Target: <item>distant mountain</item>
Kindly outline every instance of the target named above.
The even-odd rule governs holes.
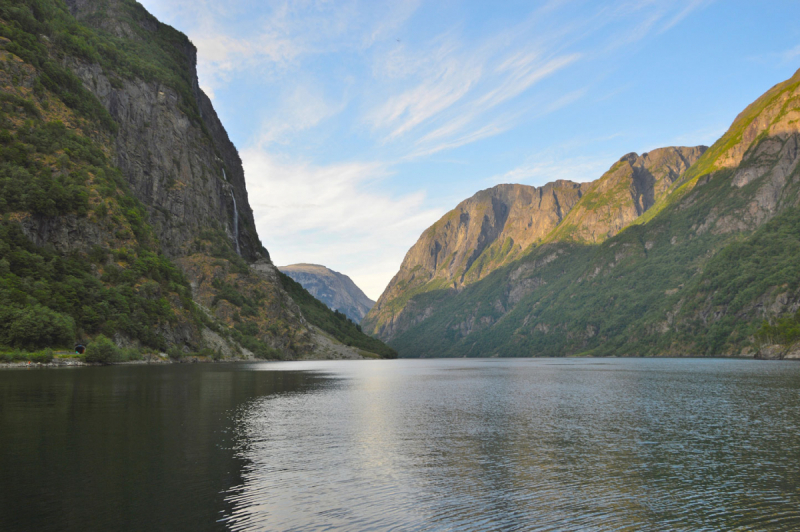
[[[488,275],[444,275],[440,264],[450,265],[450,255],[476,257],[471,268],[498,243],[470,232],[469,223],[444,240],[438,227],[464,219],[459,207],[426,231],[408,255],[397,275],[362,323],[364,330],[385,340],[404,357],[617,355],[626,356],[755,356],[763,358],[800,358],[800,70],[792,78],[772,88],[739,115],[728,130],[711,148],[666,148],[641,155],[628,154],[580,194],[567,213],[557,216],[551,211],[535,211],[530,223],[556,226],[539,241],[508,259],[501,259]],[[479,219],[491,221],[496,201],[487,200]],[[435,269],[426,268],[425,254],[432,256]],[[450,249],[444,258],[438,250]]]
[[[367,297],[359,287],[347,276],[321,265],[309,264],[295,264],[293,265],[279,267],[279,270],[299,283],[316,298],[324,303],[331,309],[340,311],[353,321],[358,324],[372,307],[376,303]]]

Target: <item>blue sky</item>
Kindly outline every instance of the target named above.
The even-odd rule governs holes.
[[[800,2],[795,0],[751,1],[722,0],[514,1],[425,1],[329,0],[267,1],[145,0],[141,3],[157,17],[187,34],[198,48],[198,76],[242,157],[259,235],[277,265],[305,262],[319,263],[349,275],[373,299],[378,297],[421,232],[460,201],[487,187],[506,182],[539,185],[557,179],[593,181],[625,153],[641,153],[661,146],[713,144],[741,110],[771,86],[791,76],[800,66]]]

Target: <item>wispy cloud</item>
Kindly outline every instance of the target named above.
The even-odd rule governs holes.
[[[800,45],[794,47],[779,54],[781,58],[784,63],[790,63],[795,62],[798,57],[800,57]]]
[[[716,0],[691,0],[684,8],[667,20],[665,24],[660,28],[659,32],[663,33],[675,26],[687,17],[693,12],[699,9],[704,8],[713,3]]]
[[[296,134],[314,127],[326,120],[342,112],[348,104],[348,98],[346,94],[341,97],[339,101],[333,101],[325,95],[322,88],[306,83],[299,83],[288,86],[278,97],[280,104],[276,115],[271,116],[262,122],[262,126],[258,136],[253,139],[253,144],[262,147],[275,143],[286,145],[294,141]]]
[[[489,180],[492,184],[509,183],[520,183],[538,186],[557,180],[567,180],[577,182],[585,182],[597,179],[605,172],[616,159],[612,156],[604,157],[575,157],[564,160],[549,153],[540,153],[530,158],[528,162],[502,174],[492,176]]]
[[[376,87],[380,96],[376,104],[368,108],[364,120],[378,136],[382,143],[395,143],[411,147],[403,159],[422,157],[445,150],[460,147],[507,131],[525,119],[529,120],[577,103],[589,90],[585,87],[568,87],[564,90],[544,89],[535,96],[538,107],[516,103],[524,96],[528,96],[544,81],[566,71],[577,69],[581,62],[595,60],[623,46],[666,31],[709,2],[705,0],[688,0],[680,3],[651,0],[646,2],[621,1],[585,11],[560,24],[551,23],[550,16],[569,6],[569,2],[551,2],[515,25],[477,42],[465,42],[452,30],[436,38],[436,43],[425,43],[417,49],[400,46],[375,59],[380,66],[373,71],[389,80],[391,88],[383,92],[380,85]]]
[[[784,65],[795,64],[800,56],[800,44],[784,50],[754,55],[750,55],[746,57],[747,60],[763,64],[776,65]]]
[[[463,98],[474,84],[482,77],[482,67],[476,64],[462,63],[450,57],[433,76],[417,86],[393,97],[372,112],[368,119],[375,128],[392,127],[387,139],[393,139],[408,132],[432,117],[449,108]]]

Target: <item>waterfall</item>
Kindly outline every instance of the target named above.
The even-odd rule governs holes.
[[[235,247],[237,255],[241,255],[239,240],[238,217],[238,213],[236,201],[235,197],[233,193],[233,189],[231,187],[231,196],[233,203],[233,207],[234,211],[233,216],[233,232]]]
[[[231,186],[230,192],[233,204],[233,233],[235,248],[237,255],[241,255],[239,240],[238,217],[238,211],[235,197],[233,192],[233,188]],[[222,168],[223,177],[227,182],[227,177],[224,168]]]

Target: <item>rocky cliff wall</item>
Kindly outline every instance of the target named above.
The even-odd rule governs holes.
[[[150,221],[158,233],[164,252],[173,258],[189,254],[191,244],[204,230],[221,229],[249,261],[268,257],[258,238],[247,194],[243,169],[237,150],[230,141],[208,98],[198,86],[196,70],[196,50],[187,39],[174,45],[185,60],[181,74],[190,83],[191,93],[184,94],[161,81],[126,77],[80,59],[66,58],[65,63],[101,102],[119,126],[115,141],[115,159],[137,197],[149,207]],[[122,38],[141,39],[141,31],[155,33],[162,24],[145,12],[135,19],[123,15],[130,6],[118,0],[103,3],[84,0],[68,0],[68,7],[77,19]],[[234,220],[235,210],[239,218],[237,225]],[[196,109],[196,116],[186,113]],[[235,225],[240,231],[234,235]]]
[[[548,241],[561,241],[566,240],[591,243],[598,243],[616,234],[648,210],[660,199],[666,196],[673,186],[706,150],[705,146],[691,147],[670,147],[657,149],[641,155],[631,153],[626,155],[599,179],[593,182],[582,199],[566,217],[561,227],[549,236]]]
[[[481,191],[461,203],[424,232],[418,241],[407,253],[400,268],[364,321],[365,328],[383,338],[391,338],[396,332],[393,327],[396,315],[402,312],[405,301],[414,294],[437,289],[456,289],[481,279],[543,238],[560,223],[588,188],[588,184],[575,183],[568,181],[557,181],[540,187],[512,184],[505,184]]]

